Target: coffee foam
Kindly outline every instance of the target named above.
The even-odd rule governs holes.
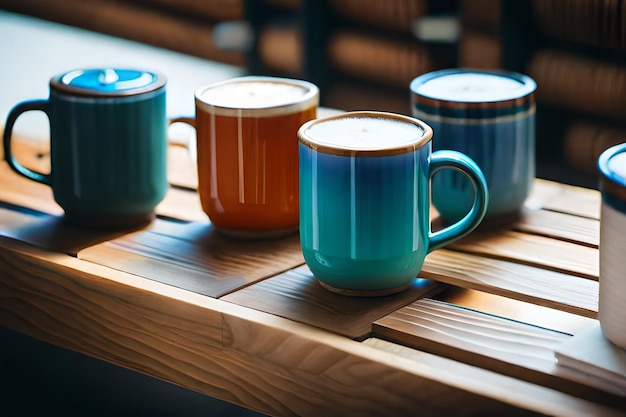
[[[341,149],[370,151],[371,150],[381,150],[399,148],[418,142],[424,136],[424,131],[419,125],[403,119],[372,116],[349,116],[347,117],[336,117],[311,123],[304,133],[308,141],[319,146]]]
[[[475,102],[484,101],[497,101],[506,100],[516,96],[517,92],[524,87],[523,83],[511,78],[495,74],[471,73],[457,73],[434,78],[425,82],[417,88],[416,93],[420,95],[440,100],[451,101]]]
[[[308,108],[317,103],[317,87],[310,83],[302,81],[257,77],[243,77],[202,88],[196,92],[196,102],[219,114],[240,115],[241,111],[245,113],[255,112],[254,116],[267,116],[290,113]]]

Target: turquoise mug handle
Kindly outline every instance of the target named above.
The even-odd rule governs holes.
[[[49,100],[32,100],[17,104],[10,112],[7,118],[3,135],[4,155],[9,167],[17,173],[37,182],[50,185],[50,174],[44,174],[30,169],[24,166],[14,158],[11,148],[11,142],[13,127],[18,117],[23,113],[34,110],[38,110],[44,112],[49,119]]]
[[[438,249],[453,241],[461,238],[467,235],[477,227],[485,216],[488,205],[488,193],[486,180],[482,172],[478,166],[471,158],[457,151],[445,150],[440,150],[433,153],[430,160],[429,176],[432,177],[438,171],[442,169],[453,169],[460,172],[468,178],[473,188],[475,197],[472,207],[466,215],[456,222],[434,233],[429,233],[429,241],[428,252]]]

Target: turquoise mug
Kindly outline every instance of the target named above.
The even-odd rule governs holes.
[[[350,112],[306,122],[298,131],[299,147],[300,236],[302,249],[306,263],[319,282],[329,290],[342,294],[360,296],[379,296],[404,291],[417,276],[428,253],[470,233],[482,220],[487,206],[488,196],[485,180],[480,170],[472,160],[459,152],[449,151],[431,152],[432,129],[422,121],[407,116],[381,112]],[[459,171],[466,175],[474,189],[474,203],[462,219],[434,233],[430,231],[430,179],[435,172],[445,169]]]
[[[48,99],[26,101],[16,105],[8,114],[3,139],[5,158],[15,172],[30,179],[51,186],[56,202],[63,208],[66,220],[81,227],[98,228],[122,228],[148,223],[154,216],[154,208],[164,197],[167,189],[166,168],[166,117],[165,78],[155,73],[129,69],[78,69],[55,76],[50,81],[50,94]],[[22,165],[11,152],[12,129],[20,114],[32,110],[42,111],[47,115],[50,125],[51,168],[49,173],[37,172]]]
[[[531,190],[535,175],[535,110],[534,92],[537,84],[528,76],[512,72],[475,70],[459,68],[435,71],[418,76],[411,82],[412,115],[430,125],[434,130],[433,151],[446,149],[459,151],[472,158],[481,169],[487,181],[489,193],[489,204],[485,221],[496,223],[516,218]],[[450,222],[460,219],[472,204],[473,192],[472,185],[457,172],[447,171],[433,177],[433,204],[443,218]]]

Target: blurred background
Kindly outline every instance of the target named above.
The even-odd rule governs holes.
[[[452,67],[512,70],[530,75],[537,81],[537,144],[538,176],[593,188],[597,186],[596,161],[599,154],[611,145],[626,141],[626,1],[618,0],[369,0],[0,0],[0,8],[173,50],[208,60],[237,66],[249,73],[275,75],[306,79],[320,85],[322,105],[346,110],[369,109],[410,114],[409,83],[417,75],[437,69]]]

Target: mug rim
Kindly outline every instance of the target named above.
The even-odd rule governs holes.
[[[317,152],[334,155],[355,157],[360,156],[370,157],[375,156],[388,156],[409,153],[421,148],[430,142],[433,136],[433,131],[431,127],[420,119],[401,114],[378,111],[353,111],[311,120],[303,124],[298,131],[298,137],[299,143],[312,149]],[[313,125],[339,119],[349,118],[366,117],[390,119],[394,119],[413,124],[419,127],[422,131],[421,136],[407,143],[395,146],[372,149],[362,149],[351,147],[321,143],[306,133]]]
[[[272,117],[290,114],[309,109],[318,105],[319,99],[319,88],[314,84],[305,80],[281,77],[248,75],[228,79],[199,87],[194,94],[196,107],[211,113],[218,115],[240,117]],[[203,98],[203,94],[208,90],[231,84],[242,83],[247,82],[265,82],[277,84],[286,84],[303,88],[306,90],[305,94],[295,99],[282,104],[267,106],[250,107],[232,106],[226,106],[212,103]]]
[[[414,97],[418,97],[421,99],[438,103],[445,103],[452,106],[456,105],[464,107],[473,106],[483,106],[487,104],[494,106],[503,105],[508,105],[512,102],[522,101],[519,103],[524,103],[524,99],[532,97],[536,90],[537,86],[535,81],[530,76],[512,71],[493,69],[489,70],[469,68],[451,68],[433,71],[418,76],[411,81],[410,86],[410,90]],[[443,98],[437,95],[418,93],[419,87],[434,79],[458,74],[475,74],[495,76],[511,79],[520,83],[521,87],[513,93],[505,97],[488,99],[490,98],[469,99],[457,98],[459,99]]]
[[[616,156],[622,154],[626,154],[626,143],[622,143],[611,147],[602,152],[598,159],[598,169],[601,174],[601,190],[606,192],[626,202],[626,179],[611,169],[610,164],[611,159]]]
[[[136,96],[164,89],[167,83],[167,77],[161,73],[150,70],[146,70],[138,68],[116,67],[104,68],[106,67],[88,67],[84,68],[78,68],[61,73],[54,76],[50,79],[49,83],[50,89],[64,95],[88,98],[122,98]],[[111,91],[101,91],[77,87],[67,84],[62,81],[66,75],[77,72],[82,72],[103,71],[109,69],[120,71],[134,71],[152,75],[154,79],[151,83],[141,87]]]

